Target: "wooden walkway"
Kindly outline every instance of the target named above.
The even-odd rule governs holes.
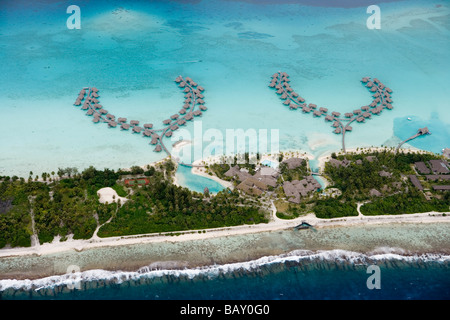
[[[428,129],[427,127],[423,128],[420,128],[416,134],[408,138],[400,143],[399,144],[396,148],[395,151],[395,153],[397,153],[401,146],[407,142],[412,140],[420,136],[428,134],[431,134]]]
[[[277,89],[277,93],[281,95],[281,99],[286,100],[284,104],[289,105],[291,109],[296,109],[300,108],[303,112],[310,112],[317,107],[316,105],[313,109],[310,104],[307,106],[303,98],[295,98],[299,95],[294,92],[288,83],[289,81],[289,77],[287,73],[278,71],[277,73],[272,76],[272,82],[269,86]],[[362,80],[373,94],[374,99],[371,104],[373,109],[371,113],[381,113],[381,110],[388,107],[392,109],[390,94],[391,90],[383,85],[377,78],[373,79],[366,77]],[[342,149],[345,154],[346,152],[345,139],[346,132],[350,129],[350,124],[361,117],[367,118],[362,115],[369,110],[363,110],[362,108],[355,111],[359,113],[352,113],[352,117],[342,118],[334,114],[339,114],[334,112],[330,114],[326,111],[317,113],[318,109],[314,111],[313,114],[319,117],[326,114],[329,121],[337,122],[340,132],[334,131],[338,133],[342,134]],[[346,122],[345,126],[343,122]]]
[[[199,107],[204,103],[201,99],[204,97],[201,93],[204,89],[188,77],[184,78],[180,76],[174,81],[178,83],[180,88],[184,88],[185,96],[186,97],[185,106],[183,107],[184,113],[179,112],[179,117],[167,119],[170,121],[164,124],[166,126],[158,129],[149,129],[144,127],[144,131],[150,139],[151,137],[158,132],[159,134],[156,139],[156,146],[159,144],[164,151],[173,159],[181,165],[189,167],[205,167],[202,165],[194,165],[184,163],[174,158],[164,143],[164,139],[170,130],[176,130],[177,128],[173,129],[172,127],[176,125],[177,127],[183,125],[194,118],[194,117],[202,114],[200,110],[196,110],[196,106],[200,109],[205,110],[205,108]],[[108,123],[110,127],[115,127],[118,125],[126,124],[126,122],[118,122],[114,116],[106,112],[106,109],[102,114],[102,106],[98,107],[97,93],[98,89],[91,87],[84,87],[80,93],[75,103],[76,106],[83,105],[82,109],[86,110],[87,114],[94,117],[94,122],[99,122]],[[129,128],[133,128],[138,124],[129,124]],[[133,131],[139,133],[143,130],[140,126],[139,130]],[[184,121],[184,123],[179,124],[180,119]],[[194,114],[194,112],[199,112],[199,114]],[[189,91],[185,91],[187,87]]]

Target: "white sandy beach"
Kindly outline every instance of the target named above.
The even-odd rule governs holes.
[[[314,214],[310,214],[291,220],[284,220],[277,218],[274,209],[270,223],[265,224],[249,225],[245,225],[212,229],[206,229],[204,233],[198,233],[198,230],[181,231],[179,236],[172,236],[170,232],[158,234],[148,234],[128,236],[101,238],[96,237],[88,240],[67,240],[63,242],[54,241],[54,242],[27,248],[12,248],[0,250],[0,257],[20,256],[29,255],[45,255],[72,250],[79,251],[86,249],[113,246],[136,244],[142,244],[164,242],[176,242],[207,239],[237,235],[274,231],[292,228],[304,221],[308,222],[316,228],[343,227],[362,225],[382,224],[417,223],[450,223],[450,212],[443,213],[437,212],[432,212],[412,214],[371,216],[363,216],[363,215],[348,217],[329,219],[322,219],[316,218]]]

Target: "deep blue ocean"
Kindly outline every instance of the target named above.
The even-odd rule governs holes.
[[[446,257],[435,255],[407,257],[387,255],[371,256],[359,255],[355,258],[345,252],[326,258],[327,254],[284,259],[270,263],[261,263],[256,261],[233,265],[227,268],[211,267],[200,270],[141,270],[132,276],[128,273],[111,273],[100,271],[86,275],[82,281],[73,282],[72,286],[56,282],[55,277],[46,279],[46,285],[36,283],[28,287],[24,286],[20,289],[7,289],[0,292],[0,299],[46,300],[50,299],[61,300],[184,300],[382,300],[390,299],[411,300],[450,300],[450,278],[449,274],[450,260]],[[368,282],[374,284],[375,271],[367,271],[370,265],[378,266],[379,286],[368,288]]]

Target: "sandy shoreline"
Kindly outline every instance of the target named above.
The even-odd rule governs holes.
[[[93,238],[86,240],[67,240],[64,242],[53,242],[26,248],[16,248],[0,249],[0,258],[16,256],[35,255],[43,256],[68,251],[80,251],[88,249],[113,246],[167,242],[180,242],[196,240],[201,240],[253,233],[268,232],[292,228],[297,225],[302,221],[306,221],[311,224],[316,228],[339,227],[346,227],[362,225],[387,224],[416,223],[450,223],[450,212],[447,212],[445,216],[439,212],[428,212],[413,214],[369,216],[357,216],[328,219],[324,219],[316,218],[314,214],[310,214],[291,220],[284,220],[274,217],[268,224],[244,225],[211,229],[205,229],[205,233],[199,233],[198,230],[194,230],[156,234],[147,234],[115,237],[103,238]],[[173,236],[174,233],[180,233],[180,235]]]

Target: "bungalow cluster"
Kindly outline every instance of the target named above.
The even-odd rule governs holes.
[[[239,190],[247,194],[259,196],[266,191],[273,190],[280,185],[279,183],[281,175],[280,170],[264,166],[260,166],[256,168],[256,173],[252,176],[246,168],[240,168],[237,164],[225,172],[225,176],[233,178],[240,182],[236,187]],[[281,185],[288,201],[294,203],[300,203],[301,198],[309,197],[314,192],[319,190],[321,186],[313,176],[306,176],[301,180],[283,181]],[[303,164],[305,160],[300,158],[290,158],[281,162],[281,165],[286,165],[287,170],[294,170]]]
[[[261,166],[257,168],[257,172],[253,175],[250,174],[246,168],[240,168],[237,164],[225,172],[225,176],[234,178],[241,182],[236,186],[237,189],[249,194],[259,196],[265,191],[269,191],[269,187],[275,188],[277,185],[277,179],[279,175],[278,171],[274,169],[269,167]]]
[[[423,191],[424,187],[418,177],[424,176],[426,180],[430,182],[443,181],[450,181],[450,166],[447,160],[430,160],[426,162],[416,162],[414,165],[417,175],[410,175],[409,178],[412,184],[419,190]],[[450,184],[441,185],[443,184],[433,184],[431,188],[435,191],[450,191]]]
[[[345,153],[345,133],[354,129],[349,125],[355,121],[362,123],[371,118],[372,114],[379,115],[385,108],[391,110],[393,109],[391,96],[392,90],[384,85],[381,81],[376,78],[372,79],[368,77],[362,78],[362,81],[372,94],[373,98],[372,102],[368,105],[344,114],[344,117],[341,117],[341,113],[334,111],[329,114],[327,107],[319,107],[312,103],[306,104],[305,99],[291,88],[289,82],[290,82],[289,75],[285,72],[277,72],[272,77],[269,87],[276,89],[276,93],[279,94],[281,99],[285,101],[282,103],[292,110],[300,109],[303,113],[311,113],[316,117],[325,116],[325,121],[333,122],[334,133],[343,135],[342,145]]]
[[[178,113],[163,121],[164,127],[157,129],[153,129],[153,123],[146,123],[139,127],[140,121],[136,120],[132,120],[127,124],[127,118],[119,117],[116,121],[116,117],[108,112],[99,102],[99,90],[94,87],[87,87],[82,89],[74,104],[76,106],[81,106],[81,110],[87,110],[86,114],[93,117],[93,123],[103,122],[107,123],[109,127],[114,128],[120,125],[121,130],[128,130],[131,128],[133,133],[141,134],[145,137],[151,138],[150,144],[155,145],[154,152],[161,152],[163,148],[170,156],[170,153],[165,146],[163,142],[163,137],[171,137],[176,130],[181,126],[185,125],[187,121],[193,120],[194,117],[201,116],[203,111],[208,110],[203,99],[204,97],[202,93],[205,90],[189,77],[183,78],[182,76],[178,76],[175,81],[185,94],[185,98],[184,105]]]

